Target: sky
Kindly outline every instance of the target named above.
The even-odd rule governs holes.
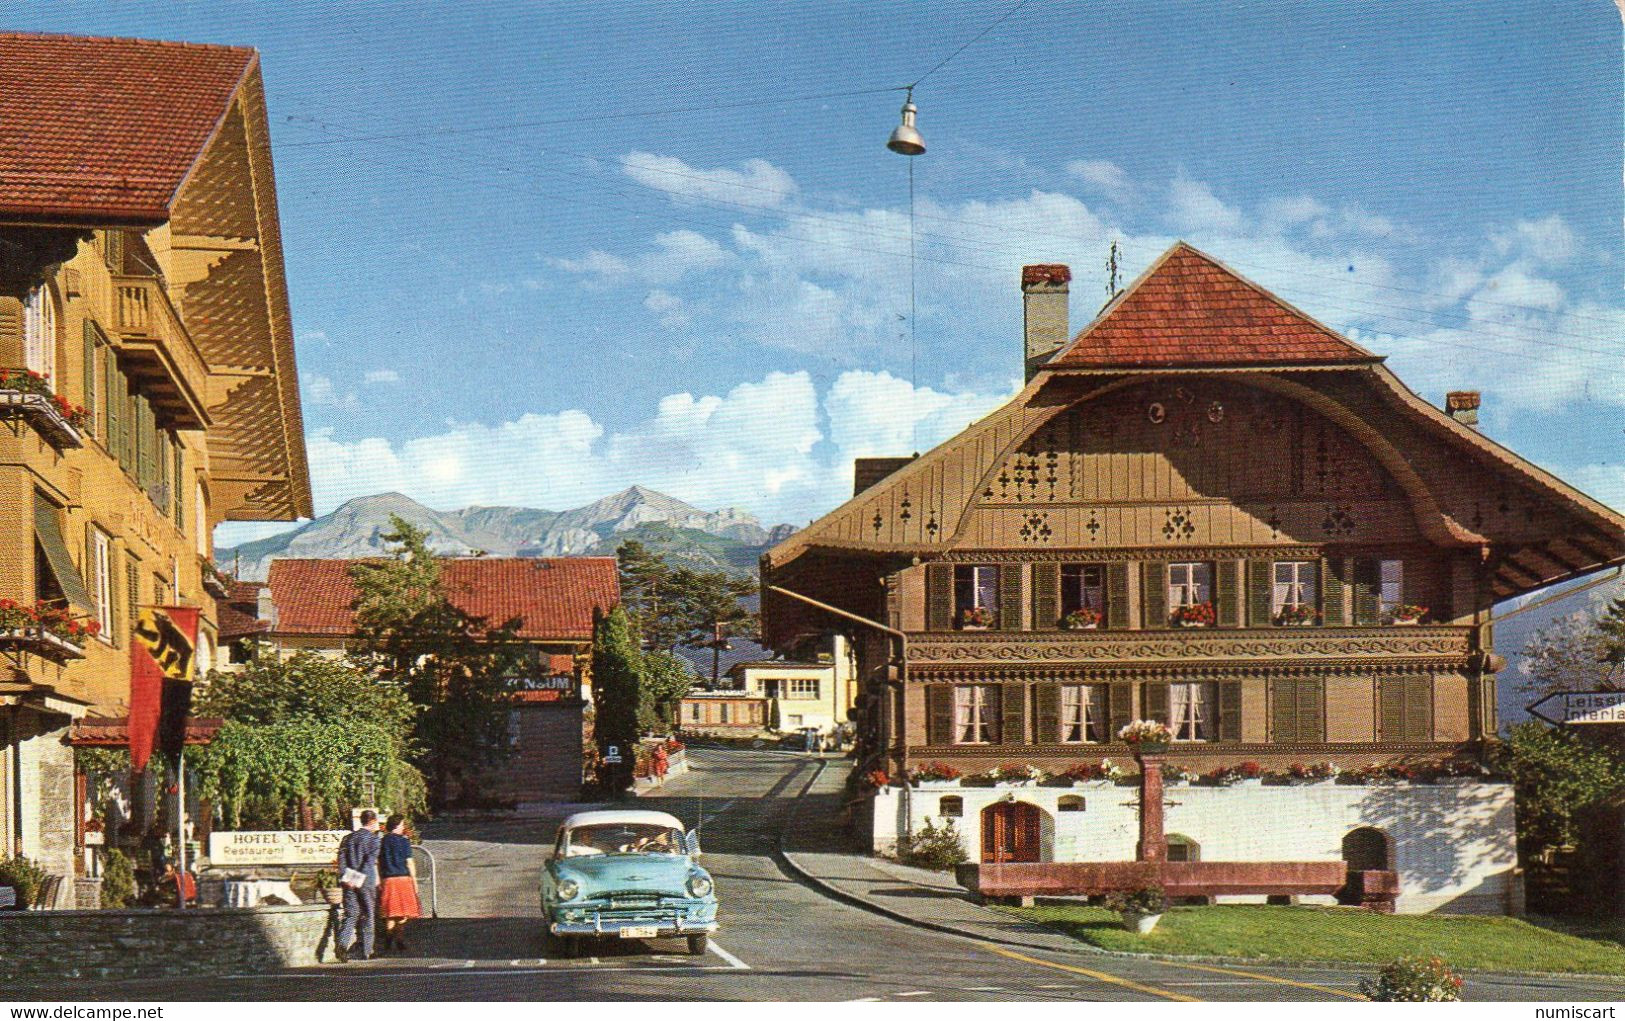
[[[1106,252],[1115,239],[1128,280],[1181,237],[1378,353],[1420,394],[1439,402],[1447,389],[1483,390],[1485,432],[1614,506],[1625,508],[1620,14],[1611,3],[1094,3],[1008,2],[420,5],[0,3],[5,28],[253,45],[262,52],[316,510],[323,514],[352,496],[397,489],[435,508],[504,504],[566,509],[638,483],[709,509],[737,505],[767,521],[803,525],[849,494],[852,458],[926,450],[1006,400],[1021,383],[1020,266],[1057,261],[1073,266],[1072,329],[1082,328],[1106,298]],[[911,162],[883,148],[911,82],[929,151]],[[222,545],[267,532],[265,527],[223,525]]]

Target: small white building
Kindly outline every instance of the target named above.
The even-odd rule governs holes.
[[[748,661],[734,664],[728,672],[733,692],[765,700],[768,707],[768,726],[781,731],[794,731],[812,727],[827,735],[846,722],[856,697],[856,665],[851,644],[841,634],[829,634],[810,646],[801,650],[798,658]]]

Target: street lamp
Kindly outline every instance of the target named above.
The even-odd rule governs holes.
[[[901,123],[892,133],[887,143],[887,148],[898,154],[912,157],[923,154],[926,150],[924,139],[916,127],[917,108],[912,100],[912,87],[910,87],[901,110]]]

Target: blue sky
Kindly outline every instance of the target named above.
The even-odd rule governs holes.
[[[263,56],[318,513],[359,494],[397,488],[435,507],[506,503],[563,509],[637,482],[707,507],[739,505],[770,521],[807,522],[848,492],[850,458],[927,447],[1003,401],[1019,382],[1019,266],[1047,260],[1074,266],[1072,325],[1080,328],[1104,299],[1104,253],[1116,238],[1130,277],[1181,236],[1379,352],[1421,394],[1482,388],[1487,432],[1617,506],[1625,506],[1621,165],[1621,23],[1612,4],[1066,3],[1031,0],[922,83],[915,94],[930,152],[916,160],[916,360],[909,341],[908,165],[882,147],[908,83],[1011,9],[1012,3],[419,5],[0,3],[5,27],[255,45]]]

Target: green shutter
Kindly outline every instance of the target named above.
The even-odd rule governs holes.
[[[945,563],[931,563],[925,567],[926,609],[926,630],[943,631],[952,629],[954,610],[954,565]]]
[[[1107,693],[1107,713],[1109,724],[1109,732],[1106,736],[1107,741],[1116,741],[1118,732],[1132,720],[1132,684],[1126,682],[1110,684]]]
[[[1354,561],[1354,623],[1359,626],[1376,626],[1381,624],[1380,605],[1381,561],[1373,558],[1359,558]]]
[[[1167,683],[1149,682],[1142,687],[1142,717],[1168,724],[1170,710],[1169,687]]]
[[[930,685],[925,688],[927,707],[928,730],[927,739],[929,744],[940,746],[954,743],[953,727],[954,723],[954,687],[947,685]]]
[[[1329,559],[1324,557],[1320,560],[1319,577],[1322,606],[1321,608],[1323,623],[1327,626],[1340,626],[1347,623],[1344,604],[1345,596],[1344,577],[1348,569],[1346,558]]]
[[[1239,564],[1236,560],[1220,560],[1216,565],[1216,596],[1215,605],[1217,617],[1216,624],[1220,627],[1237,627],[1241,624]]]
[[[1282,679],[1270,682],[1270,699],[1271,741],[1275,743],[1296,743],[1299,739],[1297,728],[1298,720],[1297,694],[1298,690],[1296,682]]]
[[[1269,560],[1252,560],[1247,562],[1248,608],[1248,624],[1252,627],[1264,627],[1273,626],[1272,602],[1274,562]]]
[[[1433,686],[1431,675],[1420,675],[1405,678],[1404,741],[1423,742],[1433,740]]]
[[[175,526],[184,533],[185,526],[184,507],[187,487],[184,483],[184,448],[177,436],[173,440],[173,476],[170,494],[173,510]]]
[[[1324,683],[1321,679],[1296,681],[1297,695],[1297,715],[1296,728],[1297,738],[1300,742],[1317,743],[1325,741]]]
[[[43,553],[50,572],[55,578],[58,587],[68,602],[87,609],[92,603],[81,574],[73,562],[61,528],[61,510],[35,491],[34,517],[36,542]]]
[[[1026,743],[1025,732],[1025,706],[1027,685],[1019,683],[1009,683],[998,686],[1001,693],[1001,720],[999,732],[1001,743],[1007,745],[1018,745]]]
[[[104,348],[103,357],[107,387],[106,403],[108,419],[105,438],[108,451],[122,466],[125,460],[123,448],[123,399],[120,385],[123,379],[114,366],[112,348]]]
[[[1223,742],[1240,742],[1242,737],[1242,682],[1220,682],[1218,686],[1219,706],[1219,716],[1218,739]]]
[[[1020,564],[1003,564],[998,567],[998,611],[997,630],[1018,631],[1022,630],[1022,606],[1023,600],[1022,569]]]
[[[1130,626],[1129,586],[1128,582],[1129,566],[1126,562],[1114,562],[1106,566],[1106,627],[1114,629],[1126,629]]]
[[[1032,568],[1032,630],[1053,630],[1058,627],[1061,614],[1060,591],[1060,565],[1052,563],[1033,563]]]
[[[1154,561],[1142,563],[1142,628],[1167,628],[1170,623],[1167,598],[1168,594],[1167,562]]]
[[[87,591],[91,598],[92,619],[99,619],[101,607],[97,601],[98,592],[95,555],[95,526],[87,524],[85,528],[84,556],[82,574],[87,586]]]
[[[98,370],[97,332],[92,320],[86,319],[83,326],[83,382],[84,406],[88,416],[87,429],[88,435],[96,435],[101,423],[96,413],[97,402],[96,395],[96,378]]]
[[[1061,686],[1053,683],[1040,683],[1035,686],[1035,726],[1034,743],[1041,744],[1057,743],[1062,739],[1060,719]]]

